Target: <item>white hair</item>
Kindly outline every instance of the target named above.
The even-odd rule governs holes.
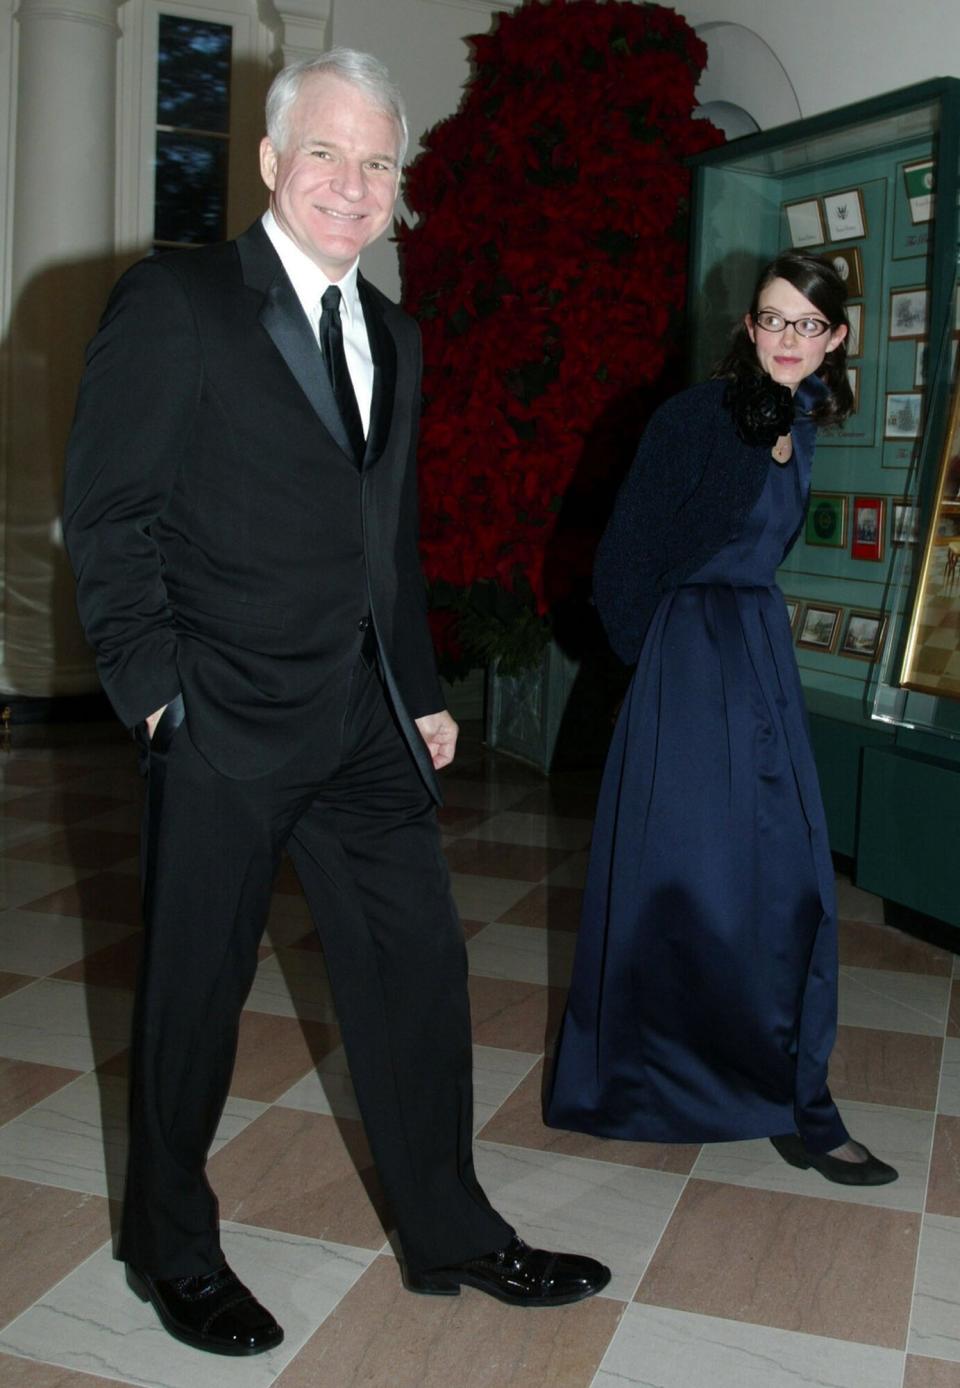
[[[367,53],[342,47],[336,47],[315,58],[301,60],[284,67],[273,79],[266,98],[266,125],[268,137],[277,151],[282,151],[289,136],[289,116],[304,80],[312,75],[330,75],[359,88],[371,102],[394,120],[398,129],[398,167],[403,165],[409,141],[409,133],[404,102],[400,91],[392,81],[386,68],[378,59]]]

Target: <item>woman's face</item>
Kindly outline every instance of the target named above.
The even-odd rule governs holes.
[[[804,337],[794,326],[794,320],[813,319],[826,322],[822,312],[785,279],[775,278],[762,288],[758,301],[757,318],[764,313],[773,313],[790,322],[779,331],[767,331],[747,313],[744,320],[747,331],[755,346],[760,366],[776,381],[795,391],[804,378],[817,371],[827,353],[839,345],[846,336],[847,328],[843,325],[814,337]]]

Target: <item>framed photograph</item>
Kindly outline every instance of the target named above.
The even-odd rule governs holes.
[[[847,315],[850,324],[847,342],[847,357],[857,357],[862,354],[863,332],[863,304],[847,304]]]
[[[925,338],[927,334],[929,293],[926,287],[920,286],[912,288],[893,290],[890,296],[890,320],[889,335],[891,339],[914,339]]]
[[[876,661],[881,654],[886,628],[886,615],[873,612],[850,611],[839,647],[839,654],[853,658],[868,661]]]
[[[923,392],[887,392],[884,420],[884,437],[888,439],[913,439],[920,436],[923,412]]]
[[[911,221],[915,225],[932,221],[934,216],[935,196],[935,179],[934,164],[932,160],[926,159],[902,166]]]
[[[824,226],[819,201],[815,198],[784,205],[792,246],[798,248],[821,245],[825,242]]]
[[[842,611],[842,607],[820,602],[810,602],[806,607],[800,626],[797,642],[798,646],[830,653],[835,645]]]
[[[853,502],[852,541],[852,555],[853,559],[878,561],[883,558],[884,538],[885,500],[881,497],[855,496]]]
[[[847,497],[842,494],[811,492],[805,527],[805,539],[808,544],[821,547],[840,548],[845,547],[846,539]]]
[[[860,371],[859,367],[853,366],[847,366],[847,375],[853,396],[853,413],[857,413],[859,409],[860,399]]]
[[[940,456],[932,513],[926,531],[915,600],[910,617],[900,681],[908,687],[939,697],[960,698],[960,388],[954,383],[949,418]]]
[[[863,271],[861,254],[859,247],[851,247],[843,250],[832,249],[825,252],[823,258],[829,260],[845,284],[848,297],[855,298],[863,294]]]
[[[802,609],[802,601],[792,596],[784,595],[788,619],[792,633],[796,633],[798,622]]]
[[[891,506],[892,515],[891,522],[891,541],[892,545],[913,544],[919,540],[920,511],[919,506],[909,499],[893,500]]]
[[[823,203],[829,239],[835,241],[862,238],[866,235],[866,221],[862,197],[859,189],[850,189],[823,197]]]

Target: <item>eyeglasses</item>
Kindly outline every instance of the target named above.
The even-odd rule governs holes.
[[[760,311],[754,319],[755,325],[768,332],[775,333],[783,332],[788,326],[794,327],[798,335],[805,338],[816,338],[827,332],[832,325],[826,321],[816,317],[806,317],[791,321],[772,311]]]

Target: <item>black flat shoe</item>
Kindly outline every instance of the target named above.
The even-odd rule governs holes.
[[[193,1348],[215,1354],[240,1356],[262,1353],[280,1344],[285,1334],[273,1317],[253,1296],[225,1263],[221,1268],[210,1274],[165,1280],[151,1278],[127,1265],[126,1274],[129,1286],[141,1300],[151,1302],[161,1322],[170,1335]]]
[[[852,1186],[876,1186],[888,1184],[898,1179],[899,1174],[896,1169],[874,1156],[865,1147],[866,1158],[862,1161],[847,1161],[824,1154],[817,1154],[807,1151],[798,1133],[771,1137],[770,1141],[781,1157],[790,1165],[800,1169],[812,1168],[831,1182]]]
[[[609,1283],[611,1274],[608,1268],[592,1258],[531,1248],[516,1235],[504,1249],[451,1266],[417,1273],[405,1270],[405,1284],[410,1291],[430,1295],[459,1295],[461,1285],[471,1286],[511,1305],[528,1306],[547,1306],[569,1304],[596,1294]]]

